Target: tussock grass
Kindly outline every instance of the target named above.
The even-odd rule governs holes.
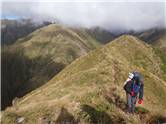
[[[96,123],[99,121],[102,123],[107,123],[111,122],[114,124],[118,123],[121,124],[141,124],[139,123],[145,124],[148,122],[148,118],[152,117],[152,113],[160,113],[164,115],[166,114],[165,112],[166,106],[164,97],[166,96],[166,89],[165,82],[163,78],[165,73],[161,70],[160,65],[161,60],[154,52],[152,48],[148,45],[134,37],[125,35],[106,45],[100,48],[90,52],[90,53],[77,59],[68,66],[46,84],[34,91],[23,97],[18,104],[19,108],[17,112],[13,107],[7,109],[2,116],[2,120],[5,124],[5,122],[14,120],[14,117],[6,116],[6,113],[16,113],[20,112],[26,118],[28,118],[26,123],[35,122],[35,120],[41,117],[45,113],[49,114],[52,119],[56,121],[58,114],[62,110],[59,108],[66,108],[69,113],[74,117],[74,119],[78,120],[82,123]],[[135,69],[141,72],[144,76],[145,94],[143,107],[137,107],[141,114],[131,115],[126,114],[124,106],[125,106],[125,93],[123,89],[123,84],[127,77],[129,72],[135,70]],[[51,115],[50,113],[53,113],[57,115]],[[25,113],[32,113],[28,115]],[[143,57],[142,59],[141,54]]]

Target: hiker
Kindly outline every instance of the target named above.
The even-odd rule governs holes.
[[[135,111],[135,107],[137,100],[138,95],[139,93],[139,97],[138,104],[142,104],[143,100],[143,88],[144,90],[143,78],[141,74],[138,72],[136,71],[132,73],[129,73],[129,77],[128,78],[125,82],[124,85],[124,89],[126,92],[127,108],[128,112],[130,113],[134,113]]]

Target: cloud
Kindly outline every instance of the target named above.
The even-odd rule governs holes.
[[[147,29],[155,27],[165,27],[166,21],[165,17],[166,13],[165,6],[166,8],[164,1],[156,2],[130,2],[125,2],[125,0],[124,0],[120,2],[114,2],[116,1],[108,2],[109,1],[102,2],[98,0],[89,2],[87,1],[78,2],[74,1],[73,2],[69,1],[57,1],[59,0],[46,2],[40,1],[32,2],[19,2],[15,0],[14,2],[10,1],[11,2],[2,2],[2,17],[5,18],[13,17],[20,18],[32,18],[35,20],[57,20],[57,19],[61,22],[68,25],[75,26],[91,27],[96,26],[100,26],[107,29],[112,30],[140,30]]]

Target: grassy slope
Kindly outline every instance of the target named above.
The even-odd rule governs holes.
[[[94,40],[95,39],[90,38],[84,39],[84,37],[81,37],[75,32],[66,27],[60,25],[54,24],[53,24],[38,30],[32,34],[31,34],[33,37],[27,41],[26,42],[24,41],[23,43],[22,40],[22,39],[18,41],[19,46],[15,45],[18,47],[22,46],[25,56],[27,56],[29,59],[34,60],[37,58],[44,58],[43,60],[47,57],[49,61],[46,63],[60,63],[66,66],[67,65],[71,63],[72,61],[81,56],[86,54],[90,51],[100,46],[101,45]],[[42,74],[40,74],[38,79],[39,79],[44,75],[42,72],[42,70],[47,70],[47,68],[43,67],[40,68],[42,69],[41,72]],[[86,37],[90,37],[87,33]],[[13,48],[14,50],[17,48]],[[21,42],[21,46],[20,43],[21,41],[22,43]],[[38,72],[36,73],[40,73],[40,72]]]
[[[163,64],[161,66],[162,70],[166,73],[166,33],[164,33],[159,39],[152,44],[152,45],[154,48],[156,54],[160,57]],[[166,74],[165,76],[165,81],[166,79]]]
[[[162,37],[161,36],[159,40],[158,38],[157,42],[156,40],[153,45],[161,49],[160,50],[164,51],[163,52],[165,51],[166,53],[166,32]]]
[[[3,76],[2,74],[3,100],[3,105],[5,101],[4,99],[9,98],[13,98],[15,94],[23,95],[27,92],[32,90],[48,81],[50,79],[67,65],[77,58],[88,53],[89,51],[94,49],[100,46],[98,42],[92,38],[87,34],[83,37],[78,34],[67,27],[60,25],[56,24],[52,24],[39,29],[27,36],[18,40],[16,43],[8,47],[4,47],[2,50],[2,61],[3,69],[2,67]],[[6,94],[12,94],[10,97]],[[8,93],[6,91],[12,92]],[[11,101],[6,100],[11,103]],[[80,32],[80,34],[84,32]]]
[[[62,56],[61,53],[65,54],[70,54],[70,52],[68,53],[66,53],[67,51],[72,49],[74,53],[75,51],[76,53],[76,55],[85,54],[86,52],[99,46],[99,44],[95,41],[89,38],[90,39],[85,39],[81,37],[75,32],[64,26],[56,24],[52,24],[50,25],[45,27],[38,30],[34,32],[28,36],[22,39],[18,40],[19,41],[15,44],[20,44],[18,43],[22,42],[21,45],[24,49],[25,53],[29,58],[33,58],[37,56],[46,56],[49,54],[55,58],[55,57],[58,58],[57,56],[61,56],[63,58],[61,58],[62,60],[66,58],[67,59],[63,62],[66,63],[72,62],[71,61],[71,60],[65,57],[71,56],[72,55],[68,55]],[[88,38],[88,33],[87,36]]]
[[[58,122],[58,116],[62,116],[64,120],[70,117],[59,112],[65,109],[76,119],[78,119],[82,122],[90,122],[97,123],[97,120],[101,120],[101,122],[110,123],[131,123],[140,124],[140,121],[145,124],[149,120],[149,116],[143,114],[143,117],[136,115],[129,117],[124,111],[124,105],[125,97],[123,89],[123,83],[128,75],[128,72],[136,69],[140,71],[144,75],[145,85],[145,92],[144,103],[143,107],[147,109],[151,114],[155,113],[166,114],[164,110],[166,109],[165,99],[166,93],[166,83],[163,78],[164,74],[160,68],[161,59],[157,57],[152,48],[148,45],[132,36],[123,36],[106,45],[99,49],[95,50],[91,52],[87,55],[77,59],[68,66],[63,70],[56,76],[45,85],[38,89],[30,93],[26,96],[19,100],[15,107],[8,108],[4,113],[3,111],[2,122],[7,124],[13,123],[17,116],[22,116],[26,118],[26,123],[31,124],[37,122],[39,118],[44,117],[49,118]],[[99,117],[104,116],[104,119]]]

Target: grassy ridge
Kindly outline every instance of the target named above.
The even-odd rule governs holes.
[[[30,124],[38,122],[42,118],[44,117],[51,121],[59,123],[63,120],[64,121],[70,121],[84,123],[97,123],[98,121],[101,123],[108,123],[112,122],[114,124],[118,123],[123,124],[127,123],[128,124],[151,123],[155,121],[162,121],[163,117],[155,116],[160,114],[164,115],[166,107],[165,103],[166,87],[166,83],[163,78],[164,74],[160,67],[160,58],[155,54],[153,49],[148,45],[134,37],[125,35],[106,45],[93,51],[88,54],[77,59],[68,66],[46,84],[34,91],[25,96],[19,100],[15,107],[8,108],[4,113],[3,111],[2,122],[5,123],[11,124],[17,117],[22,116],[26,118],[26,123]],[[144,75],[145,85],[145,91],[144,104],[140,111],[143,111],[138,115],[134,115],[129,117],[125,112],[125,93],[123,89],[123,83],[128,75],[128,71],[129,72],[134,70],[138,70]]]
[[[75,32],[69,28],[61,25],[56,24],[52,24],[39,29],[27,36],[16,41],[16,43],[8,47],[4,47],[2,50],[2,67],[3,65],[2,72],[4,73],[2,76],[2,109],[4,109],[7,105],[11,105],[12,99],[17,96],[22,96],[40,86],[44,84],[63,69],[67,65],[77,58],[88,53],[90,51],[100,46],[100,45],[97,41],[87,34],[85,34],[81,30],[80,33]],[[82,37],[81,33],[86,36]]]

